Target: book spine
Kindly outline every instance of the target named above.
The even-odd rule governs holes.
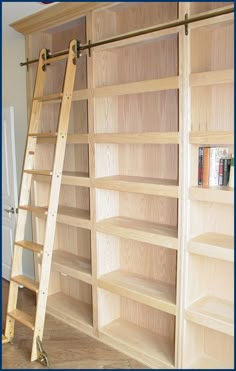
[[[223,162],[224,163],[223,168],[224,172],[223,185],[226,186],[228,185],[229,179],[230,163],[231,160],[229,159],[224,159]]]
[[[209,172],[210,148],[208,147],[204,147],[203,152],[203,186],[208,186],[209,184]]]
[[[202,185],[203,183],[203,147],[199,147],[198,158],[198,185]]]
[[[223,186],[224,176],[224,163],[223,158],[221,158],[219,164],[219,186]]]
[[[229,187],[234,188],[234,155],[232,154],[231,164],[230,169],[229,186]]]
[[[217,163],[218,162],[217,155],[217,148],[212,147],[211,149],[210,147],[210,156],[209,173],[209,186],[213,186],[218,185],[219,169],[219,163],[217,167]]]

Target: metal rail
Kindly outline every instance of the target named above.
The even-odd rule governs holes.
[[[184,20],[173,22],[159,26],[156,26],[148,28],[132,33],[123,34],[123,35],[107,39],[93,43],[89,40],[88,44],[82,45],[78,42],[77,57],[81,56],[81,51],[85,50],[89,50],[89,56],[92,48],[111,43],[143,35],[150,33],[172,28],[180,26],[185,26],[185,33],[188,34],[187,30],[187,26],[192,23],[207,19],[216,17],[221,15],[225,15],[234,12],[234,8],[226,9],[208,14],[198,16],[190,18],[189,19],[187,13]],[[52,58],[65,55],[69,53],[69,49],[63,50],[59,52],[52,54],[48,51],[47,59],[48,61]],[[28,66],[29,64],[36,63],[40,60],[38,58],[33,60],[28,60],[25,62],[21,62],[19,66]]]

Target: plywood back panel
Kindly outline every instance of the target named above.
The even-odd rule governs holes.
[[[119,198],[120,196],[120,216],[128,217],[141,220],[149,221],[155,223],[176,226],[177,224],[178,211],[177,210],[177,201],[176,199],[161,197],[138,194],[134,194],[123,192],[121,192]]]
[[[216,130],[221,131],[233,130],[234,126],[234,88],[233,84],[225,84],[223,85],[215,85],[204,87],[196,87],[192,88],[191,95],[192,107],[191,112],[191,116],[192,130],[196,131],[199,130],[212,131]],[[221,123],[224,122],[224,125]]]
[[[171,179],[178,180],[178,145],[171,144],[159,145],[151,144],[145,145],[138,145],[131,144],[127,145],[119,145],[119,175],[139,176],[148,177],[167,179]]]
[[[74,298],[89,304],[93,303],[92,302],[92,286],[86,283],[75,279],[71,277],[60,274],[60,276],[61,292]]]
[[[139,29],[153,26],[173,20],[177,18],[178,8],[177,2],[153,2],[133,2],[131,3],[120,3],[119,5],[115,4],[109,7],[108,9],[94,12],[94,26],[95,30],[94,35],[94,40],[99,40],[128,32],[134,31]]]
[[[126,239],[120,238],[120,251],[121,259],[120,266],[122,270],[130,272],[148,278],[146,279],[161,281],[169,284],[176,285],[176,251],[169,249]]]
[[[154,92],[142,94],[134,94],[130,95],[100,98],[95,98],[95,122],[96,126],[95,130],[97,133],[140,132],[159,132],[178,131],[178,90],[168,90],[166,91]]]
[[[121,297],[121,318],[129,321],[136,324],[141,327],[143,327],[161,335],[165,336],[172,340],[174,339],[175,317],[169,314],[162,312],[158,310],[123,297]]]
[[[91,255],[90,242],[90,231],[85,229],[75,227],[64,224],[57,224],[56,231],[56,235],[54,245],[54,250],[56,249],[64,251],[85,258],[90,259]]]
[[[178,39],[177,35],[174,34],[169,36],[163,37],[153,41],[149,41],[141,44],[131,45],[124,47],[116,48],[105,51],[97,52],[94,57],[96,69],[95,70],[95,86],[98,87],[109,85],[127,83],[137,81],[156,79],[178,75],[178,65],[177,58],[178,54],[177,49]],[[155,58],[158,54],[158,60]]]

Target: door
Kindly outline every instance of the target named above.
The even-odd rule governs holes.
[[[10,281],[11,266],[13,251],[13,247],[15,228],[17,216],[16,212],[18,203],[17,188],[16,166],[15,147],[14,124],[14,107],[3,108],[2,115],[2,277]]]

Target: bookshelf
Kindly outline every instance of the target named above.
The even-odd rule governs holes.
[[[187,37],[183,26],[156,31],[92,48],[91,57],[84,51],[78,63],[63,172],[47,309],[48,313],[93,337],[113,347],[152,368],[231,368],[233,364],[233,268],[234,259],[233,216],[234,192],[230,187],[198,187],[198,147],[228,147],[232,153],[234,141],[233,110],[234,67],[233,58],[233,14],[227,14],[191,23]],[[29,59],[37,58],[40,49],[46,47],[55,52],[66,49],[71,39],[76,38],[83,44],[97,41],[150,27],[184,19],[186,12],[190,16],[209,15],[216,10],[231,9],[233,2],[190,2],[78,3],[60,3],[41,13],[15,23],[13,27],[26,36],[26,54]],[[43,106],[37,143],[39,155],[35,159],[31,204],[24,206],[32,211],[36,275],[40,275],[40,254],[42,247],[57,126],[55,122],[59,114],[64,63],[59,61],[48,67],[50,82],[44,98],[38,97]],[[29,103],[34,83],[36,65],[30,65],[27,75]]]
[[[227,186],[198,186],[198,148],[206,146],[211,147],[229,147],[229,153],[233,153],[234,134],[233,103],[233,84],[234,78],[233,63],[233,17],[228,15],[217,17],[209,23],[201,21],[191,25],[189,48],[190,59],[189,72],[189,105],[191,120],[189,126],[190,170],[189,199],[190,205],[186,262],[187,278],[184,323],[185,321],[183,366],[187,368],[233,368],[234,325],[233,280],[234,253],[233,220],[234,189]],[[202,10],[202,6],[192,3],[190,7],[195,13],[196,9]]]

